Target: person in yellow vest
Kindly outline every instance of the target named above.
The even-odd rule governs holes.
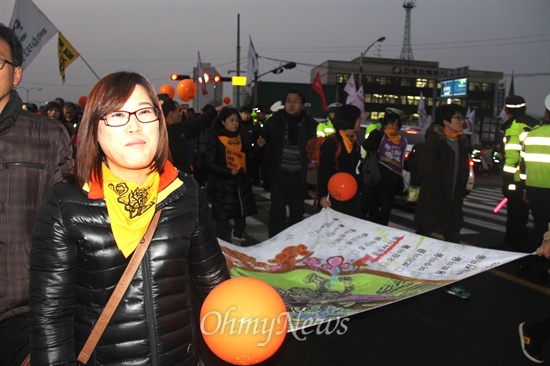
[[[542,125],[535,127],[528,133],[523,141],[521,177],[525,183],[524,200],[531,206],[531,210],[535,223],[535,227],[531,234],[529,242],[529,252],[533,252],[539,245],[546,230],[548,222],[550,222],[550,94],[545,98],[545,119]]]
[[[366,130],[365,135],[365,140],[367,139],[371,132],[375,130],[379,130],[382,131],[382,123],[384,119],[382,118],[380,118],[378,122],[369,124]],[[387,109],[391,110],[394,108],[389,108]]]
[[[522,178],[525,178],[526,190],[525,198],[531,202],[533,215],[535,219],[535,227],[532,237],[537,246],[542,243],[536,250],[537,255],[550,259],[550,140],[550,93],[545,99],[545,120],[541,126],[533,129],[524,140],[522,155],[523,162],[522,169]],[[524,322],[519,325],[519,333],[523,353],[531,361],[539,364],[544,362],[542,355],[542,344],[545,340],[550,339],[550,316],[534,322]]]
[[[334,133],[335,129],[333,125],[333,122],[336,110],[343,105],[340,103],[336,102],[328,105],[328,116],[327,120],[319,123],[317,129],[317,137],[325,137]]]
[[[529,235],[527,227],[529,215],[529,206],[524,202],[523,197],[524,183],[520,178],[520,152],[522,148],[522,140],[529,131],[541,122],[526,114],[526,105],[525,100],[522,96],[511,95],[506,98],[505,103],[505,109],[508,119],[501,128],[504,132],[503,144],[504,143],[505,158],[502,175],[503,180],[502,191],[504,196],[508,198],[507,207],[507,212],[506,233],[504,243],[505,247],[517,251],[529,252],[528,243],[528,239]]]

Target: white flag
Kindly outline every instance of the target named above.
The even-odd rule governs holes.
[[[258,72],[259,68],[257,56],[251,37],[249,36],[250,41],[249,44],[249,48],[247,64],[246,80],[246,84],[245,89],[250,95],[252,95],[252,91],[254,84],[255,74]]]
[[[506,122],[509,119],[504,107],[503,108],[501,111],[501,112],[498,117],[502,120],[502,123]]]
[[[471,144],[474,145],[476,141],[475,130],[475,110],[474,108],[470,109],[469,107],[468,110],[466,117],[471,134]]]
[[[9,25],[13,30],[21,42],[23,49],[23,59],[22,68],[24,69],[30,64],[40,51],[43,46],[58,32],[57,28],[51,22],[31,0],[16,0],[11,20]]]
[[[353,72],[349,78],[348,83],[345,85],[344,90],[348,95],[346,99],[346,105],[353,105],[359,108],[361,112],[361,124],[366,122],[365,116],[364,101],[364,93],[362,85],[357,91],[354,79]]]
[[[344,88],[344,90],[348,95],[346,100],[346,104],[351,104],[351,100],[352,101],[357,98],[357,91],[354,79],[353,73],[351,73],[347,83]]]
[[[197,77],[201,79],[202,80],[201,85],[202,95],[204,96],[208,96],[207,86],[205,78],[204,71],[200,55],[200,52],[198,52],[198,58],[197,73]]]
[[[424,131],[427,129],[428,121],[428,117],[425,106],[425,101],[422,92],[420,92],[420,99],[419,104],[417,110],[419,117],[418,125],[420,129]]]

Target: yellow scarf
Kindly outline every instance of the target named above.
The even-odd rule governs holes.
[[[160,177],[158,172],[152,172],[147,178],[141,187],[135,182],[126,182],[115,176],[105,164],[102,164],[103,188],[107,209],[111,224],[111,228],[118,247],[126,258],[134,251],[144,235],[154,215],[157,199]]]
[[[354,144],[356,140],[356,136],[357,135],[353,134],[351,136],[345,133],[345,131],[341,130],[339,130],[340,136],[341,136],[344,143],[344,145],[348,154],[350,154],[352,152]]]
[[[218,136],[218,138],[226,148],[227,149],[229,149],[233,151],[241,151],[242,147],[241,136],[239,135],[237,136],[232,138],[227,136]]]
[[[385,129],[384,130],[385,135],[386,133],[387,138],[391,140],[395,145],[398,145],[401,137],[397,129],[391,128],[387,128]]]
[[[459,136],[463,134],[463,132],[454,132],[445,128],[443,130],[446,136],[454,140],[456,140],[460,137]]]

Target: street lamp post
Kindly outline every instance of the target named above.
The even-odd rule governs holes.
[[[367,53],[370,49],[372,47],[377,43],[379,43],[383,42],[386,38],[387,37],[380,37],[380,38],[376,40],[376,41],[369,45],[363,53],[361,53],[360,63],[359,74],[359,84],[362,85],[362,77],[363,69],[362,71],[363,63],[363,59]]]
[[[22,89],[26,91],[26,101],[28,104],[29,100],[29,92],[33,90],[42,91],[42,88],[38,88],[32,87],[28,89],[23,87],[18,86],[17,89]]]

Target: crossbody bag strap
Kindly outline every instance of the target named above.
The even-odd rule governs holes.
[[[161,209],[155,213],[147,231],[135,251],[128,265],[114,290],[98,320],[94,327],[83,348],[77,358],[78,361],[85,365],[88,361],[104,331],[112,316],[119,304],[135,274],[150,243],[158,223],[160,217]]]

